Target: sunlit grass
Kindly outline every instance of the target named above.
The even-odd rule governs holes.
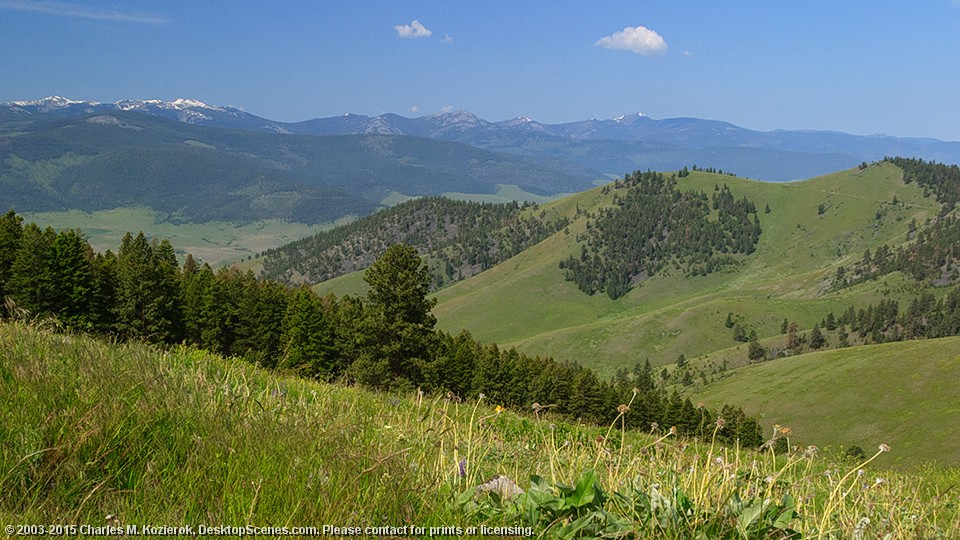
[[[651,433],[624,432],[622,418],[629,416],[632,403],[621,404],[618,419],[607,427],[582,426],[552,417],[548,403],[525,411],[506,410],[485,398],[464,404],[443,396],[392,396],[272,374],[243,363],[183,347],[164,352],[138,344],[114,345],[15,324],[0,325],[0,522],[7,523],[66,523],[101,525],[109,523],[187,525],[228,523],[278,527],[337,525],[446,527],[497,526],[527,527],[536,536],[573,537],[603,535],[659,538],[785,538],[795,530],[806,538],[953,538],[960,535],[956,470],[928,468],[913,474],[884,469],[891,453],[877,451],[858,463],[819,455],[812,447],[788,451],[790,430],[782,427],[771,435],[772,443],[760,453],[676,437],[667,426],[651,428]],[[525,491],[505,499],[476,489],[501,474]]]

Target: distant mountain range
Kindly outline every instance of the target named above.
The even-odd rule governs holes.
[[[446,193],[494,194],[500,184],[516,185],[528,192],[544,195],[581,191],[593,186],[600,173],[556,158],[509,155],[449,141],[390,135],[289,135],[195,124],[200,114],[231,113],[189,105],[147,103],[144,110],[119,110],[62,101],[53,111],[43,112],[44,104],[0,108],[0,208],[28,212],[80,209],[87,212],[140,205],[162,213],[175,222],[203,222],[213,220],[244,222],[275,218],[307,223],[326,223],[348,215],[366,215],[381,207],[387,197],[438,195]]]
[[[637,113],[610,119],[594,119],[558,124],[545,124],[526,117],[491,122],[464,110],[410,118],[391,113],[372,117],[354,114],[289,123],[266,119],[233,107],[212,106],[195,100],[125,100],[109,103],[73,100],[56,96],[33,101],[6,102],[0,109],[0,121],[22,120],[37,116],[71,116],[117,111],[137,111],[191,124],[285,134],[312,135],[378,135],[411,136],[461,143],[493,151],[569,161],[614,178],[636,169],[670,170],[695,165],[735,172],[742,176],[772,181],[802,179],[890,156],[910,156],[950,163],[960,162],[960,142],[947,142],[930,138],[903,138],[881,135],[862,136],[830,131],[755,131],[721,121],[686,118],[656,119]]]
[[[190,222],[221,220],[238,222],[274,218],[310,223],[328,222],[346,215],[367,215],[391,200],[448,193],[494,195],[500,185],[513,185],[540,196],[583,191],[601,182],[637,170],[675,170],[696,165],[763,180],[783,181],[820,175],[891,155],[912,156],[952,163],[960,162],[960,143],[878,136],[864,137],[832,132],[753,131],[722,122],[689,118],[658,120],[639,114],[553,125],[522,117],[493,123],[463,110],[414,118],[388,114],[372,117],[354,114],[289,123],[268,120],[233,107],[212,106],[195,100],[123,100],[108,104],[55,97],[0,104],[0,210],[12,207],[23,212],[76,209],[89,211],[141,205],[166,214],[170,220]]]

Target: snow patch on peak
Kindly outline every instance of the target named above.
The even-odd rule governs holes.
[[[360,133],[364,134],[387,135],[402,135],[404,134],[402,130],[392,125],[381,116],[373,117],[362,129]]]
[[[279,134],[292,134],[293,132],[286,128],[282,126],[275,124],[268,124],[261,127],[264,129],[269,130]]]
[[[163,102],[159,100],[154,100],[122,100],[114,102],[113,105],[120,110],[128,111],[129,110],[144,110],[151,106],[158,106]]]
[[[13,101],[8,103],[12,105],[20,107],[37,107],[44,111],[67,107],[74,105],[83,105],[92,106],[99,105],[99,102],[89,101],[82,101],[74,100],[60,96],[55,96],[46,97],[38,100],[20,101]]]
[[[222,107],[212,106],[198,100],[183,98],[179,98],[166,104],[171,108],[178,109],[196,108],[220,111],[224,110]]]
[[[227,109],[220,107],[212,106],[197,100],[183,98],[179,98],[173,101],[165,101],[157,99],[139,100],[121,100],[113,103],[114,106],[121,110],[139,110],[160,109],[182,111],[193,109],[200,109],[214,111],[226,112]]]
[[[634,120],[640,118],[646,117],[645,113],[637,112],[630,115],[624,114],[612,119],[612,121],[616,122],[621,123],[625,121]]]

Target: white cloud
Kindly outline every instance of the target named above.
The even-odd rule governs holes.
[[[414,105],[409,108],[409,112],[412,113],[416,113],[420,110],[418,106]]]
[[[656,32],[643,26],[627,27],[609,36],[604,37],[597,41],[594,45],[610,49],[626,50],[647,56],[663,54],[667,51],[668,46],[664,39]]]
[[[445,34],[444,39],[443,37],[442,43],[447,44],[453,43],[453,39],[449,34]],[[956,1],[960,2],[960,0]]]
[[[102,9],[76,4],[51,0],[28,1],[24,0],[0,0],[0,9],[11,10],[57,16],[117,22],[148,24],[165,24],[170,22],[169,18],[153,14],[122,11],[110,9]]]
[[[395,25],[394,28],[399,36],[402,38],[410,38],[408,39],[429,37],[432,35],[432,31],[427,28],[417,20],[413,20],[409,25]]]
[[[454,110],[454,106],[452,105],[447,105],[441,108],[441,110],[442,113],[448,113],[453,111]]]
[[[693,51],[685,50],[682,53],[683,56],[688,57],[693,57],[694,55]]]

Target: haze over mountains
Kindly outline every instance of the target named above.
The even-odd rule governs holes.
[[[260,117],[235,107],[210,105],[194,100],[123,100],[112,103],[81,101],[54,96],[37,100],[8,102],[0,108],[0,122],[34,121],[41,118],[68,117],[124,111],[139,112],[201,126],[250,130],[266,133],[308,135],[381,135],[418,137],[465,144],[493,151],[532,157],[558,159],[588,168],[599,175],[612,178],[637,169],[669,170],[695,165],[735,172],[741,176],[773,181],[802,179],[894,155],[910,156],[950,163],[960,162],[960,142],[947,142],[929,138],[902,138],[884,135],[861,136],[829,131],[755,131],[721,121],[692,118],[653,119],[638,112],[609,119],[591,119],[559,124],[547,124],[525,117],[493,122],[462,110],[411,118],[389,113],[372,117],[354,114],[295,122],[280,122]]]

